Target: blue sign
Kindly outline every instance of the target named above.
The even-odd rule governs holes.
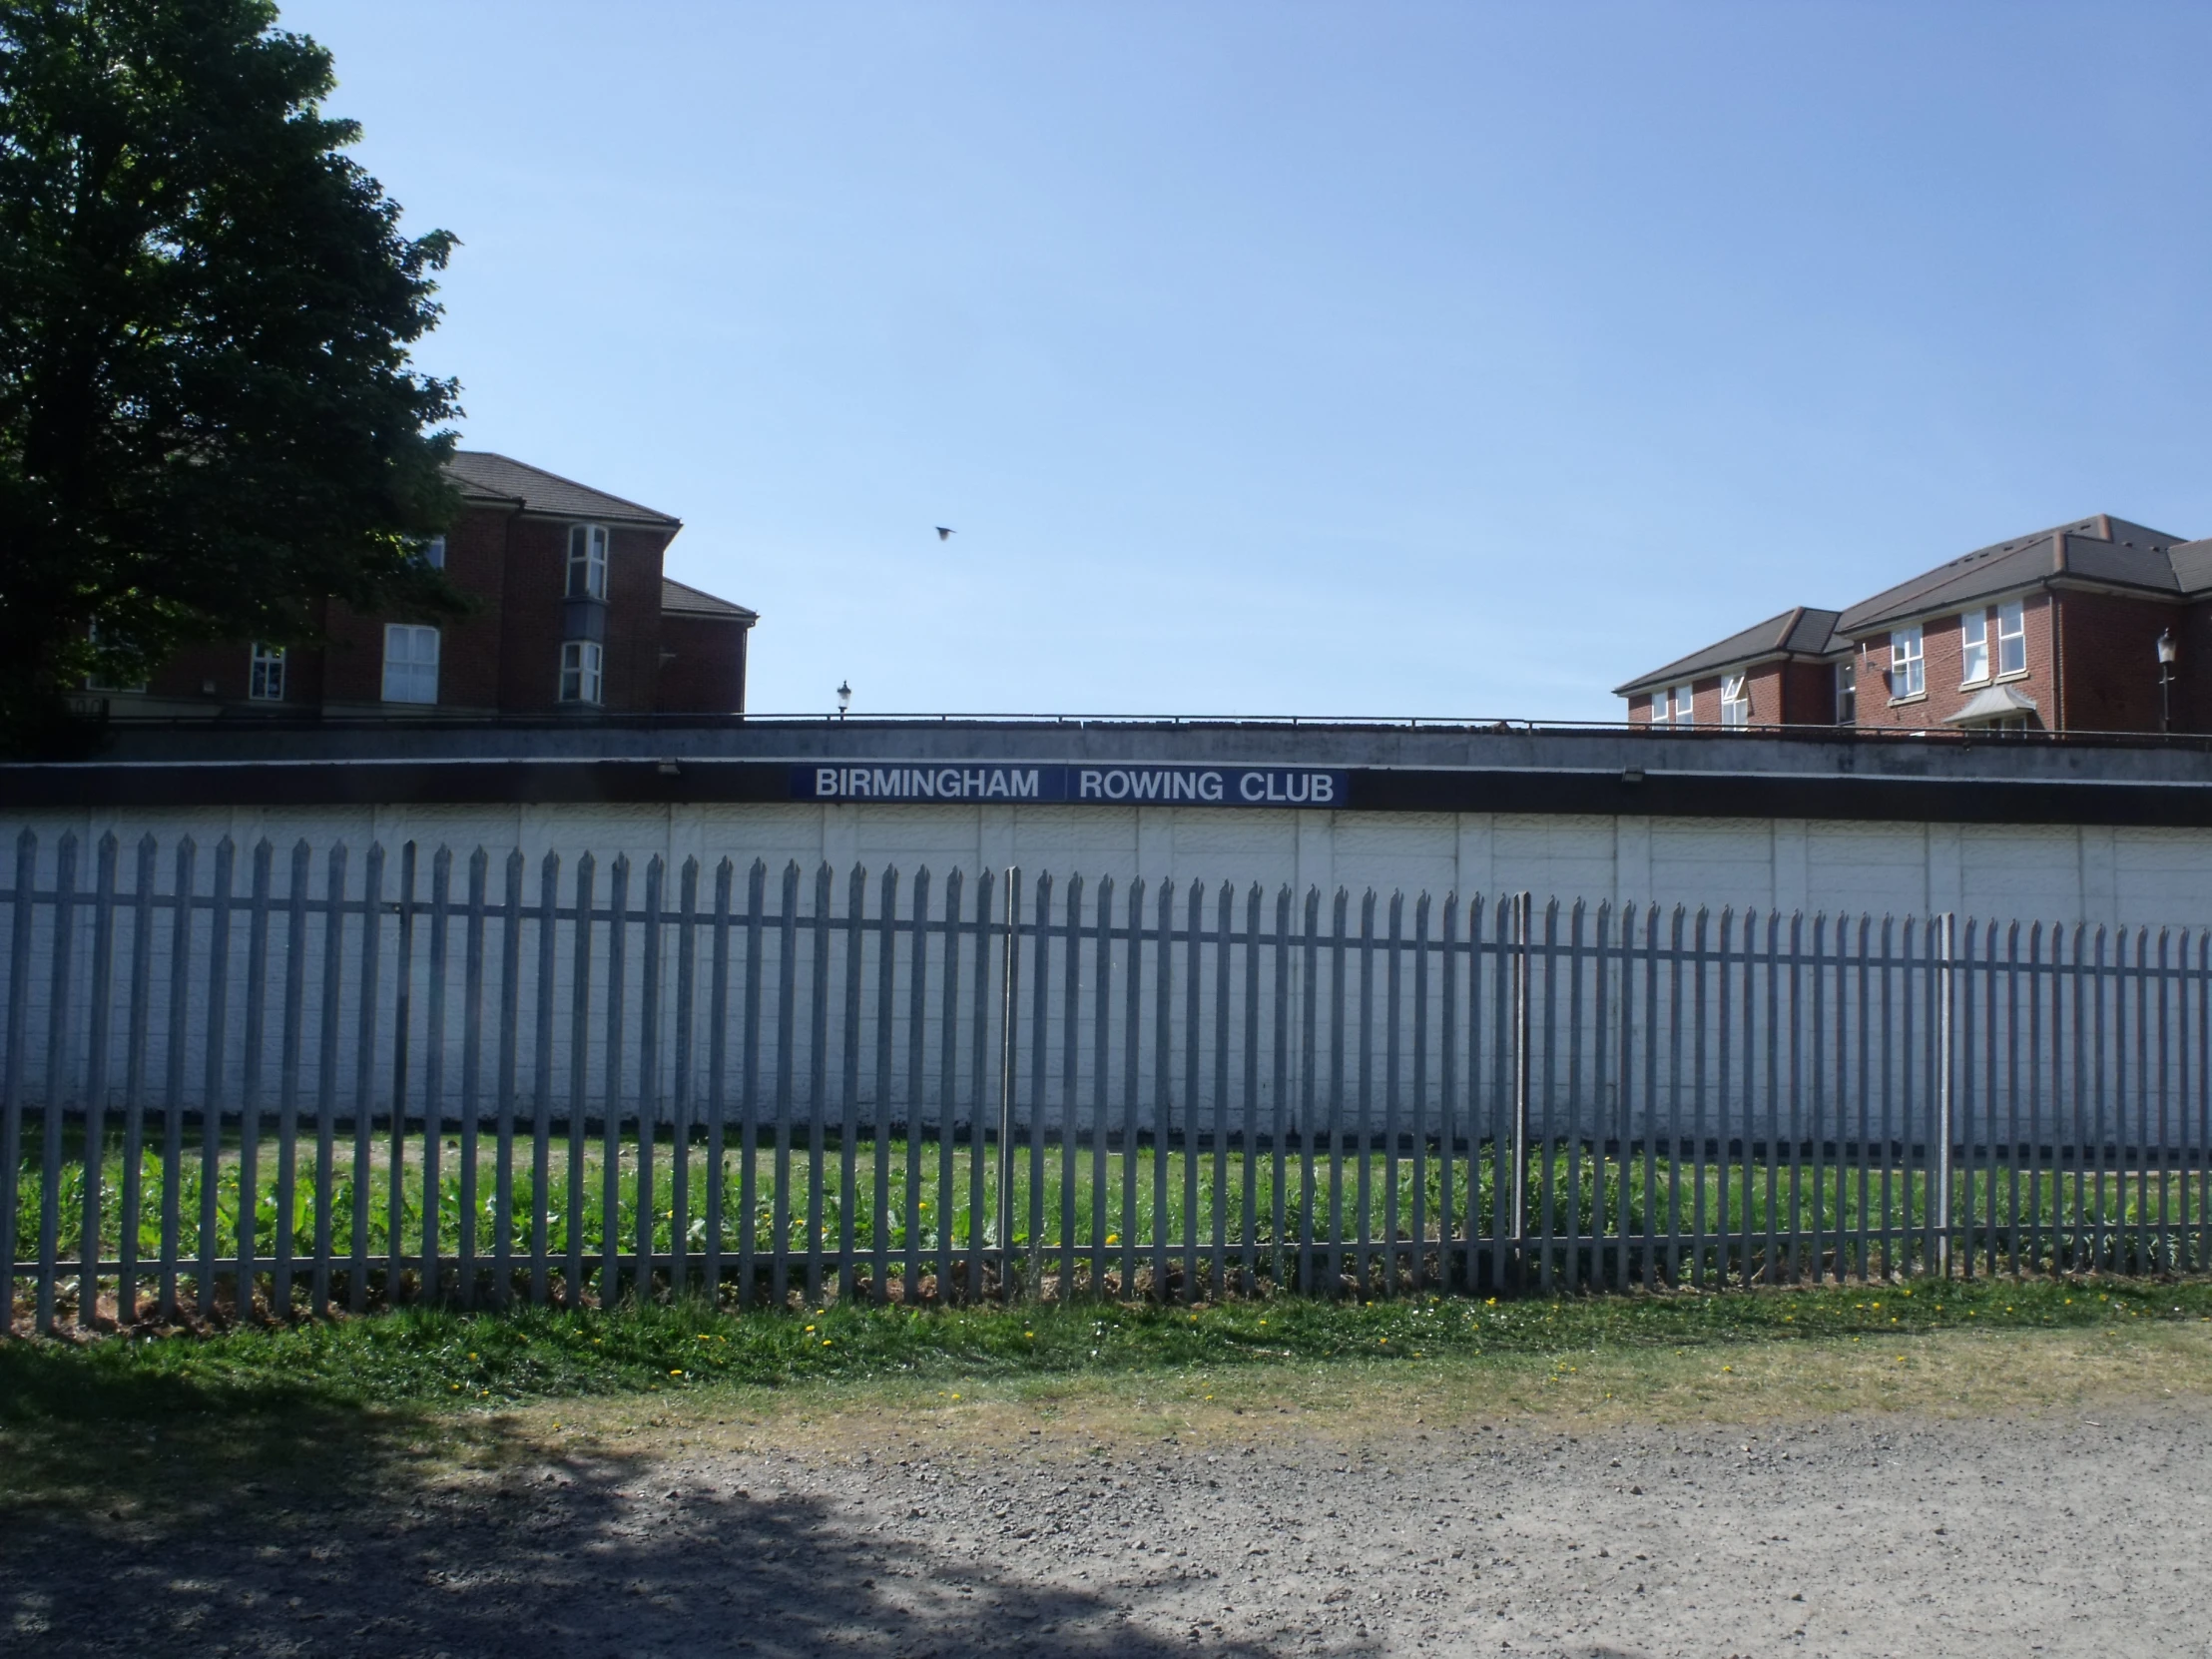
[[[944,765],[836,763],[794,768],[792,780],[793,799],[834,801],[1034,803],[1324,809],[1342,808],[1349,802],[1349,772],[1276,768],[1023,765],[999,763]]]

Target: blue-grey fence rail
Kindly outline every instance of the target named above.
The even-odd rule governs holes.
[[[608,1302],[625,1295],[712,1294],[737,1304],[857,1296],[893,1300],[1587,1287],[2205,1266],[2212,1193],[2212,946],[2199,930],[1680,908],[953,870],[830,869],[417,848],[41,840],[24,830],[0,904],[5,1016],[0,1091],[0,1280],[31,1323],[283,1315],[411,1300]]]

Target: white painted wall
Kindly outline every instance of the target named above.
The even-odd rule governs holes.
[[[319,849],[340,836],[358,850],[372,840],[471,850],[616,854],[752,862],[850,865],[978,869],[1019,863],[1026,871],[1291,885],[1465,894],[1528,889],[1540,897],[1901,914],[1948,909],[1981,916],[2115,924],[2212,925],[2212,830],[1494,815],[1308,813],[1221,810],[789,804],[697,807],[341,808],[20,813],[0,820],[9,841],[26,826],[39,834],[41,874],[49,873],[59,835],[74,828],[87,847],[111,830],[128,844],[150,830],[166,848],[186,832],[207,848],[229,833],[244,851],[266,834],[282,850],[302,836]]]

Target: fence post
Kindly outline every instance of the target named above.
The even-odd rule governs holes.
[[[1931,1224],[1935,1232],[1935,1261],[1937,1275],[1948,1278],[1950,1267],[1951,1192],[1954,1048],[1953,1038],[1956,913],[1944,911],[1938,918],[1937,951],[1937,1144],[1935,1161],[1935,1190],[1930,1207]]]
[[[1000,1268],[999,1294],[1002,1301],[1009,1295],[1013,1257],[1011,1236],[1013,1195],[1011,1134],[1013,1122],[1017,1049],[1015,1027],[1018,1008],[1020,868],[1012,865],[1005,871],[1005,929],[1002,945],[1002,983],[996,1180],[995,1185],[995,1226]]]
[[[1513,915],[1513,1072],[1514,1106],[1510,1201],[1512,1276],[1516,1290],[1525,1266],[1525,1240],[1527,1231],[1526,1190],[1530,1095],[1530,967],[1532,892],[1523,891],[1515,895]]]

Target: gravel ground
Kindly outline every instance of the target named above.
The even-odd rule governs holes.
[[[1015,1447],[985,1448],[884,1428],[880,1441],[806,1452],[686,1449],[667,1456],[576,1457],[442,1478],[399,1499],[269,1491],[180,1529],[115,1514],[13,1520],[0,1536],[0,1581],[14,1652],[600,1656],[1338,1654],[2102,1656],[2212,1652],[2212,1582],[2204,1570],[2212,1486],[2211,1406],[2197,1400],[2029,1420],[1845,1417],[1754,1429],[1709,1424],[1583,1432],[1514,1424],[1416,1428],[1358,1446],[1177,1440],[1097,1449],[1024,1436]]]

